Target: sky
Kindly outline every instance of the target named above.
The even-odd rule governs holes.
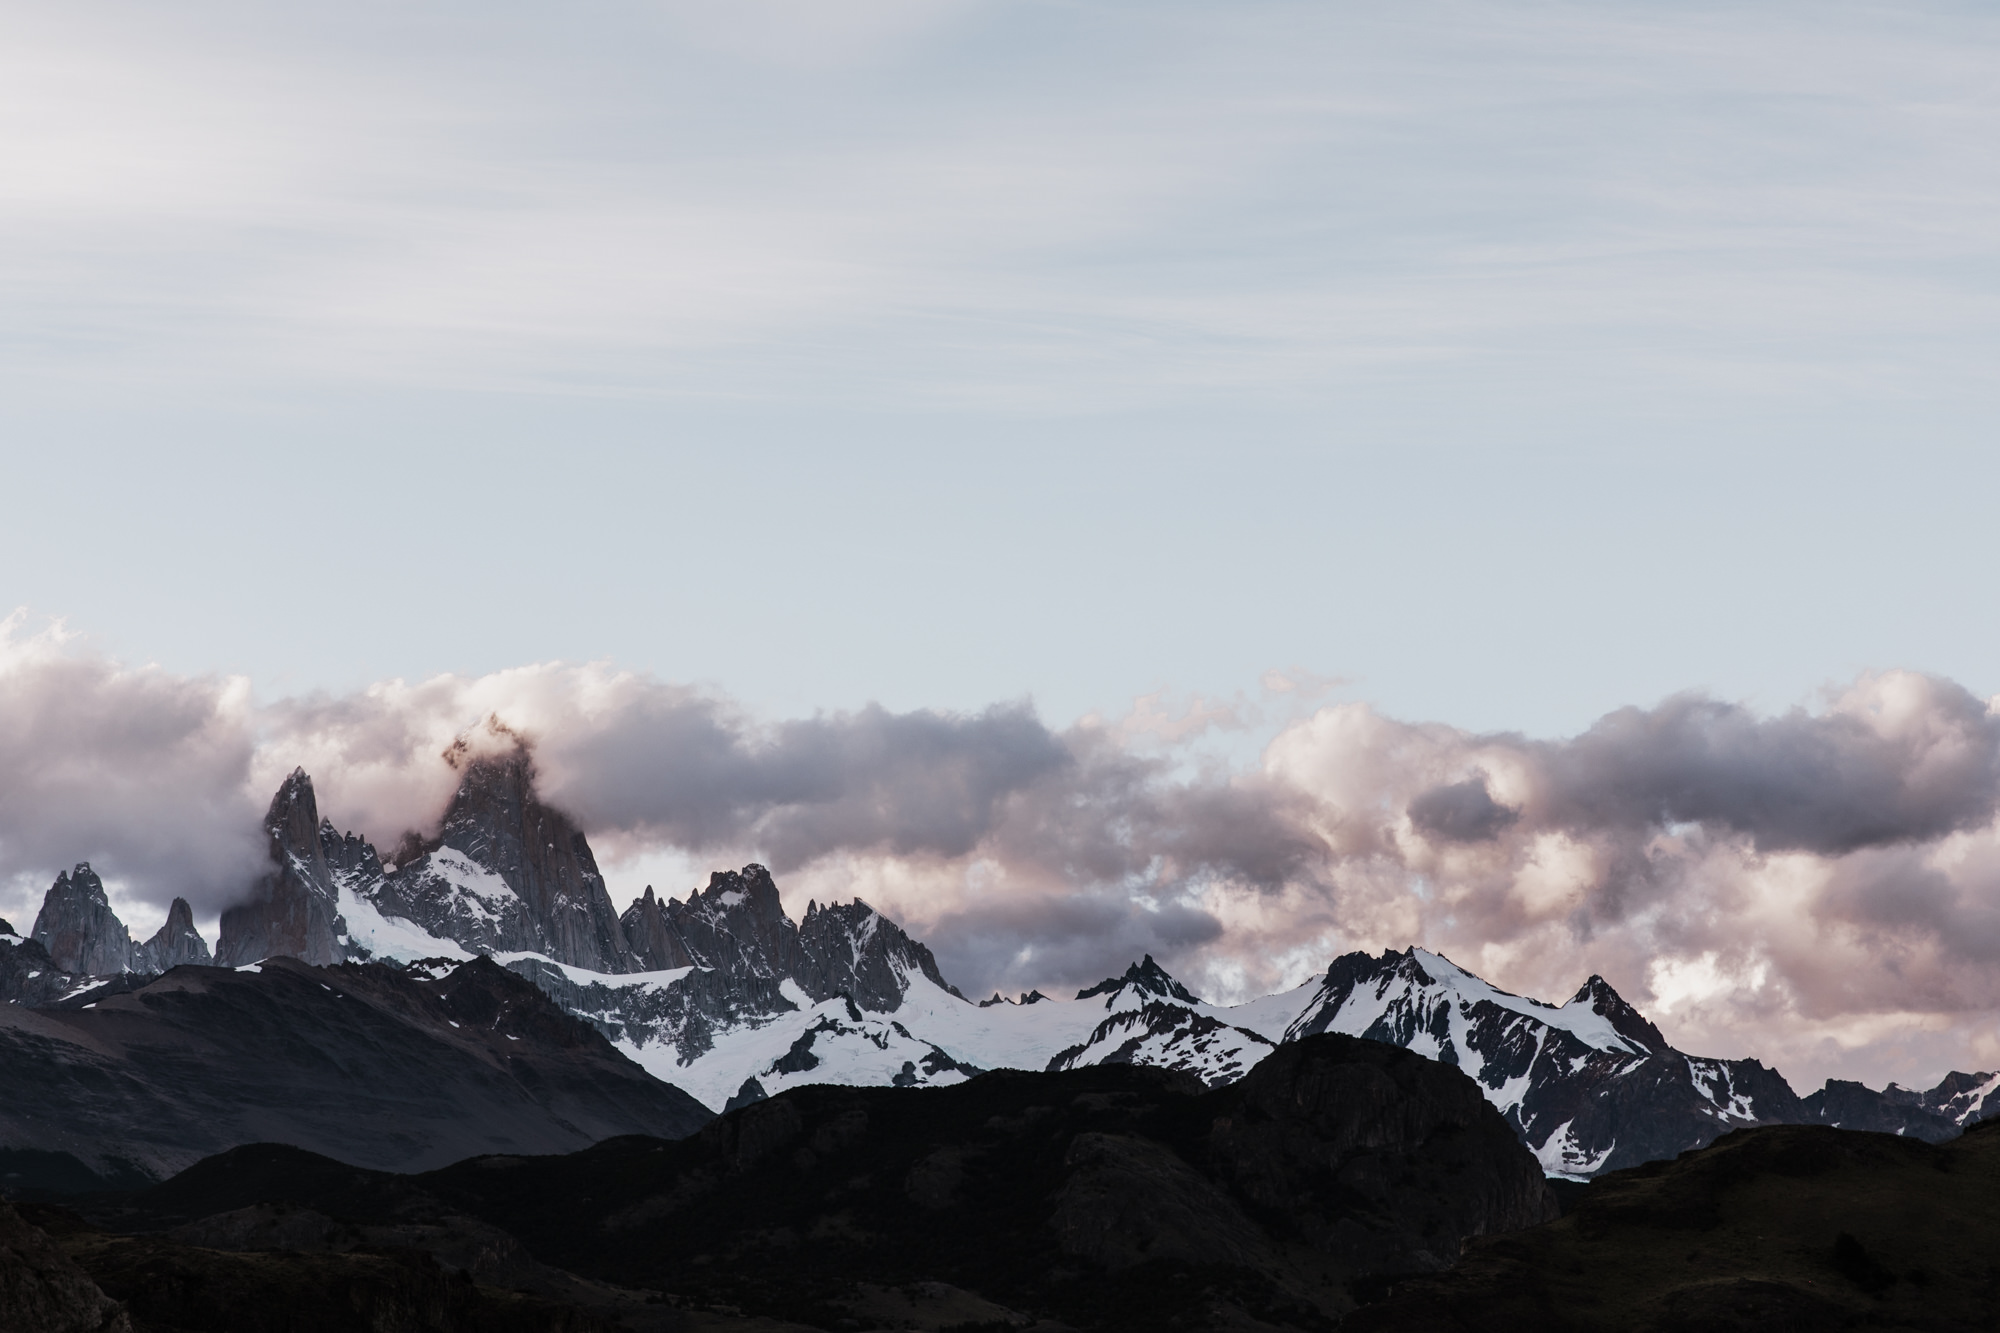
[[[1795,1075],[1932,1081],[1948,1067],[2000,1066],[2000,960],[1983,701],[2000,692],[1990,585],[2000,324],[2000,18],[1975,5],[1105,4],[908,0],[276,6],[0,6],[0,614],[20,607],[0,649],[0,914],[25,916],[61,865],[104,861],[134,914],[180,892],[219,911],[277,775],[308,762],[335,818],[390,838],[442,802],[435,750],[491,713],[535,729],[548,781],[605,847],[615,896],[763,856],[792,898],[865,895],[929,930],[950,975],[984,986],[1093,980],[1145,947],[1224,998],[1303,978],[1337,948],[1431,944],[1500,984],[1558,998],[1601,971],[1689,1050],[1764,1056]],[[1622,775],[1619,801],[1582,801],[1576,773]]]

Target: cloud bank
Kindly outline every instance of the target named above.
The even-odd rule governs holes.
[[[1360,702],[1329,705],[1280,725],[1257,761],[1227,765],[1189,748],[1216,708],[1191,707],[1185,726],[1143,699],[1127,721],[1052,726],[1024,702],[963,714],[871,708],[777,722],[752,717],[723,696],[604,666],[553,664],[259,703],[241,679],[187,678],[112,663],[16,618],[0,624],[0,875],[8,910],[28,917],[56,869],[89,858],[132,900],[162,906],[177,893],[214,913],[248,884],[260,852],[255,821],[283,772],[306,766],[332,819],[385,845],[437,819],[454,783],[444,750],[532,740],[547,797],[579,819],[598,845],[619,897],[638,892],[637,869],[666,855],[694,867],[765,860],[792,902],[863,895],[926,937],[965,989],[1075,986],[1150,951],[1211,996],[1241,999],[1305,979],[1339,951],[1425,944],[1511,989],[1560,999],[1592,971],[1602,973],[1691,1050],[1764,1056],[1805,1082],[1830,1072],[1914,1081],[2000,1059],[2000,715],[1951,680],[1898,671],[1867,675],[1809,707],[1772,716],[1694,693],[1611,713],[1580,735],[1556,741],[1392,720]]]

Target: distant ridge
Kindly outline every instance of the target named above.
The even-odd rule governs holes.
[[[1467,1072],[1549,1173],[1580,1178],[1701,1147],[1732,1128],[1761,1124],[1829,1124],[1941,1141],[2000,1111],[2000,1074],[1954,1072],[1928,1091],[1833,1082],[1803,1097],[1761,1061],[1708,1059],[1679,1051],[1602,977],[1593,975],[1562,1005],[1508,994],[1424,948],[1340,955],[1321,976],[1287,992],[1229,1008],[1205,1003],[1150,956],[1063,1001],[1035,992],[971,1003],[946,980],[929,948],[863,901],[809,903],[800,921],[787,915],[771,872],[759,864],[718,871],[684,899],[647,892],[616,914],[585,833],[537,795],[527,752],[455,757],[461,780],[436,836],[407,838],[393,862],[320,815],[310,776],[297,769],[280,785],[266,820],[271,866],[244,903],[225,913],[216,958],[240,966],[284,956],[312,963],[374,960],[430,978],[484,955],[526,980],[646,1070],[715,1112],[809,1083],[919,1087],[957,1083],[988,1069],[1060,1070],[1117,1062],[1159,1066],[1220,1086],[1238,1079],[1282,1045],[1319,1032],[1352,1035],[1403,1047]],[[23,1008],[78,1008],[145,986],[152,975],[208,956],[183,901],[155,937],[135,945],[87,864],[56,879],[30,938],[0,933],[0,1001]]]

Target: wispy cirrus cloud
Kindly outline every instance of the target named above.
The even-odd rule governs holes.
[[[1983,286],[2000,190],[1986,150],[2000,117],[1984,89],[2000,26],[1969,6],[1792,5],[1668,13],[1574,5],[1365,10],[1276,2],[1223,12],[1202,5],[794,4],[615,4],[577,15],[518,6],[260,15],[215,1],[174,7],[14,8],[0,65],[0,151],[9,160],[0,279],[12,356],[34,375],[503,388],[650,395],[1010,406],[1037,411],[1245,394],[1312,400],[1334,386],[1451,376],[1461,391],[1523,381],[1545,396],[1673,384],[1756,397],[1862,378],[1878,392],[1980,375],[1994,330]]]

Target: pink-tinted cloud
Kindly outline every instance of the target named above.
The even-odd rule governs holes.
[[[696,865],[767,861],[792,899],[864,896],[926,937],[964,989],[1062,988],[1094,980],[1148,951],[1218,998],[1243,998],[1304,979],[1340,951],[1427,944],[1506,987],[1559,999],[1597,971],[1658,1017],[1676,1042],[1705,1054],[1758,1054],[1806,1077],[1834,1071],[1926,1079],[1948,1064],[2000,1063],[2000,722],[1988,704],[1949,681],[1900,671],[1866,676],[1812,708],[1770,717],[1695,694],[1613,713],[1576,738],[1545,740],[1401,722],[1349,702],[1283,724],[1255,764],[1201,761],[1152,724],[1159,705],[1143,700],[1132,725],[1095,719],[1055,729],[1021,703],[965,714],[871,708],[774,723],[750,716],[725,697],[598,665],[553,664],[256,704],[242,682],[127,669],[10,621],[0,633],[0,866],[24,915],[58,868],[89,858],[145,901],[181,894],[212,911],[248,885],[259,848],[253,826],[271,787],[296,764],[313,773],[327,814],[385,845],[436,820],[455,781],[445,749],[533,743],[546,796],[580,819],[611,864],[671,852]]]

